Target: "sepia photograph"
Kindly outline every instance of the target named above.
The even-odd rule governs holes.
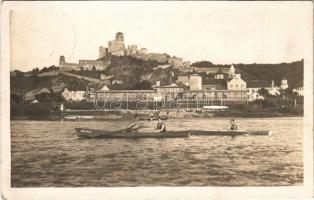
[[[313,195],[313,2],[276,2],[154,1],[40,2],[4,2],[2,7],[1,50],[1,97],[2,190],[8,199],[38,199],[74,197],[75,193],[82,199],[89,198],[88,193],[95,190],[94,198],[123,199],[127,198],[148,199],[187,199],[212,197],[221,199],[238,198],[309,198]],[[159,196],[162,190],[165,194]]]

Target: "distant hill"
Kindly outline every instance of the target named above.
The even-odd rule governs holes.
[[[281,80],[285,78],[288,80],[289,87],[292,88],[296,88],[302,86],[303,86],[303,82],[304,78],[303,74],[304,72],[304,64],[303,60],[294,62],[290,63],[270,64],[236,64],[235,67],[237,73],[241,73],[244,80],[274,80],[276,85],[280,85]]]
[[[304,70],[304,62],[302,59],[301,61],[297,61],[289,63],[271,64],[234,64],[236,71],[236,73],[240,73],[243,79],[247,81],[254,80],[270,80],[268,81],[274,80],[276,85],[280,85],[280,83],[283,78],[287,79],[290,88],[295,88],[303,86],[303,82],[304,78],[303,76]],[[219,68],[230,67],[230,65],[222,65],[214,64],[209,61],[199,61],[201,62],[196,62],[191,65],[192,67],[209,68]]]

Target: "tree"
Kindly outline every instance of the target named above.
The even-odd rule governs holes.
[[[190,66],[195,67],[199,67],[204,68],[209,67],[209,68],[214,66],[213,63],[212,63],[209,61],[200,61],[198,62],[192,63],[192,65]]]
[[[262,89],[258,90],[258,94],[262,95],[263,96],[268,96],[269,93],[268,92],[265,88],[260,88]]]
[[[39,102],[50,102],[52,99],[50,94],[48,93],[39,93],[41,94],[36,94],[35,97]]]
[[[41,69],[41,72],[45,72],[49,71],[47,67],[45,67]]]

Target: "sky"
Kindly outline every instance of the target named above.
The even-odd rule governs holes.
[[[166,53],[183,58],[192,62],[206,60],[219,64],[246,63],[277,63],[301,60],[304,56],[308,42],[311,41],[312,25],[312,4],[308,2],[206,2],[153,2],[149,1],[139,2],[101,2],[15,2],[12,7],[10,26],[11,70],[16,69],[26,71],[36,67],[40,68],[52,65],[58,65],[59,56],[64,55],[67,62],[76,62],[80,59],[97,59],[99,46],[107,45],[107,41],[114,39],[115,33],[120,31],[124,33],[126,45],[134,44],[147,48],[149,52],[160,53]]]

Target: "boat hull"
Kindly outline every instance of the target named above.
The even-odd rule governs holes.
[[[253,131],[229,130],[191,130],[190,133],[192,135],[196,135],[213,136],[235,136],[244,135],[261,136],[269,136],[273,133],[270,131]]]
[[[137,132],[117,131],[112,132],[108,131],[98,130],[82,128],[77,128],[75,129],[77,138],[88,138],[92,139],[92,138],[113,139],[122,139],[127,138],[125,139],[140,138],[181,138],[188,137],[190,133],[188,132],[190,131],[183,131],[175,132],[171,131],[167,132]]]

